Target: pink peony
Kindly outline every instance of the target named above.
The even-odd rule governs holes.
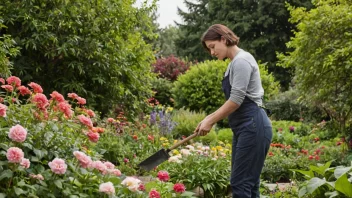
[[[10,139],[16,142],[20,142],[20,143],[25,141],[27,134],[26,128],[25,130],[21,125],[18,124],[12,127],[11,128],[9,133],[8,136]]]
[[[167,182],[170,178],[168,172],[166,171],[159,171],[157,175],[158,179],[161,181]]]
[[[41,93],[37,93],[35,96],[34,94],[33,101],[39,109],[44,109],[49,105],[47,97],[43,94]]]
[[[86,104],[86,99],[79,97],[76,98],[78,102],[76,103],[82,105]]]
[[[0,117],[6,117],[6,114],[7,106],[0,103]]]
[[[24,158],[24,154],[23,152],[20,148],[16,147],[10,147],[7,151],[6,155],[9,162],[14,163],[21,163],[23,156]]]
[[[78,118],[81,123],[89,127],[90,128],[94,127],[93,126],[91,119],[83,115],[79,115]]]
[[[70,118],[71,116],[72,118],[73,112],[71,109],[71,105],[66,102],[67,101],[62,101],[64,102],[61,102],[57,105],[60,111],[64,113],[66,117]]]
[[[66,172],[67,166],[64,160],[59,158],[55,158],[53,161],[48,163],[48,164],[52,171],[56,174],[64,174]]]
[[[181,193],[185,192],[185,188],[186,189],[184,185],[185,184],[180,183],[176,183],[173,187],[173,190],[178,193]]]
[[[33,89],[34,93],[43,93],[43,89],[42,88],[39,84],[32,82],[27,85],[29,86]]]
[[[92,168],[99,170],[102,174],[106,174],[107,170],[107,168],[105,164],[103,162],[99,161],[93,161],[91,167],[92,165]]]
[[[84,153],[79,151],[74,151],[73,153],[74,155],[80,163],[80,165],[84,168],[89,168],[92,163],[92,162],[91,158]]]
[[[94,143],[98,142],[98,141],[100,137],[99,133],[94,132],[90,131],[90,133],[89,131],[87,135],[88,137],[91,142],[96,142]]]
[[[7,92],[13,92],[14,89],[13,86],[9,85],[3,85],[0,87],[4,88]]]
[[[64,102],[65,100],[63,96],[64,95],[62,95],[56,91],[53,91],[51,95],[50,93],[50,95],[52,99],[57,101],[58,102]]]
[[[2,78],[0,78],[0,82],[3,84],[5,84],[5,80]]]
[[[149,198],[160,198],[160,194],[157,190],[153,189],[149,192]]]
[[[145,185],[144,184],[140,184],[138,188],[139,191],[145,191]]]
[[[114,169],[115,167],[115,165],[110,162],[104,162],[104,164],[107,168],[108,169]]]
[[[20,163],[21,166],[27,169],[30,167],[30,163],[29,159],[23,158],[22,159]]]
[[[75,93],[68,93],[68,97],[74,99],[78,98],[79,96]]]
[[[31,92],[28,88],[24,86],[22,86],[18,87],[18,89],[19,91],[22,96],[31,94]]]
[[[13,86],[17,87],[21,86],[21,81],[18,77],[14,76],[12,76],[6,79],[6,80],[9,85],[13,85]]]
[[[108,183],[104,183],[100,184],[99,189],[99,191],[105,193],[109,195],[111,195],[115,194],[115,189],[112,183],[110,182],[106,182]]]
[[[108,170],[110,174],[112,174],[116,176],[121,176],[121,171],[118,169],[112,169]]]

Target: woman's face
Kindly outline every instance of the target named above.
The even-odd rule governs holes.
[[[226,45],[226,40],[224,39],[219,40],[221,41],[217,40],[211,40],[205,41],[205,43],[211,54],[211,55],[216,57],[220,60],[224,60],[222,59],[227,58],[227,54],[228,48]]]

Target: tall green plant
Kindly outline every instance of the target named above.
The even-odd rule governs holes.
[[[337,1],[326,0],[322,1],[314,1],[317,8],[307,11],[303,8],[297,8],[289,6],[291,17],[290,21],[293,23],[298,23],[298,30],[295,35],[286,45],[294,50],[286,55],[282,54],[279,55],[280,65],[284,67],[291,67],[295,69],[295,83],[300,93],[301,98],[305,103],[317,105],[322,109],[340,125],[339,127],[341,131],[346,131],[346,127],[350,124],[352,108],[352,100],[351,96],[352,92],[352,38],[351,30],[352,26],[352,15],[350,11],[352,8],[352,4],[350,0],[339,0]]]
[[[152,19],[150,15],[156,8],[155,4],[147,5],[137,8],[133,6],[134,0],[90,1],[83,0],[69,1],[55,0],[51,1],[41,0],[36,1],[26,0],[3,0],[0,4],[0,11],[4,23],[8,28],[1,27],[1,33],[11,35],[21,48],[21,55],[13,60],[14,64],[13,75],[19,76],[25,82],[35,81],[42,85],[47,94],[54,90],[58,91],[63,94],[70,92],[75,92],[88,99],[90,105],[106,114],[116,103],[123,104],[130,114],[139,110],[144,100],[151,96],[150,83],[152,76],[150,70],[150,63],[154,58],[151,46],[144,41],[148,39],[154,39]]]
[[[3,34],[1,30],[8,28],[3,24],[3,20],[0,15],[0,75],[3,76],[7,77],[11,75],[10,69],[12,69],[13,65],[13,64],[10,60],[10,58],[15,57],[19,52],[19,48],[15,46],[17,44],[16,43],[13,38],[9,35]]]

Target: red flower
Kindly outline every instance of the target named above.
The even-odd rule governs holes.
[[[168,172],[166,171],[159,171],[157,175],[158,179],[161,181],[167,182],[170,178]]]
[[[128,158],[124,158],[124,162],[127,163],[129,162],[129,159]]]
[[[154,140],[154,136],[152,135],[148,135],[148,140],[153,141]]]
[[[137,135],[133,135],[133,139],[137,141],[138,140],[138,136]]]
[[[178,193],[181,193],[185,192],[185,188],[186,189],[184,185],[185,184],[180,183],[176,183],[173,187],[173,190]]]
[[[313,158],[313,156],[309,155],[309,160],[312,160]]]
[[[273,156],[275,155],[271,152],[269,152],[269,156]]]
[[[320,160],[320,158],[317,154],[315,157],[315,160]]]
[[[149,198],[160,198],[160,193],[154,189],[152,190],[151,190],[149,194]]]
[[[140,184],[138,188],[139,191],[145,191],[145,185],[144,184]]]

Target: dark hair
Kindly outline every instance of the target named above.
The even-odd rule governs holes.
[[[232,32],[229,28],[221,24],[215,24],[211,26],[210,26],[206,32],[203,35],[201,39],[202,44],[205,49],[209,52],[209,50],[205,43],[205,41],[213,40],[217,40],[220,41],[222,37],[225,39],[226,39],[226,44],[227,46],[231,46],[238,45],[239,41],[239,37]]]

